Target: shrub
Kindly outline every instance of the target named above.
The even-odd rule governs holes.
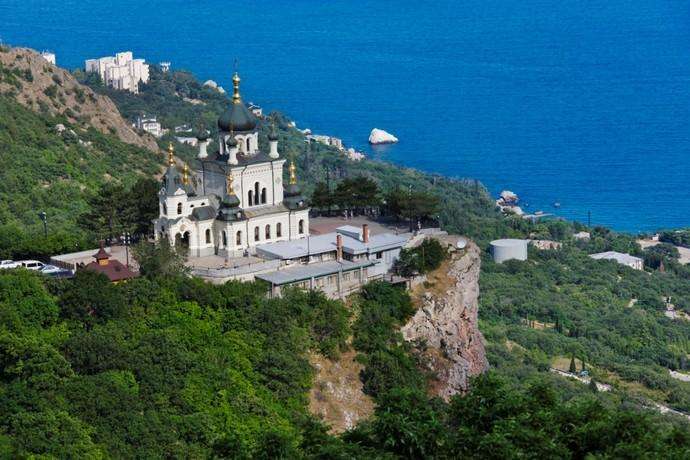
[[[396,271],[402,276],[410,276],[427,273],[438,268],[447,257],[447,252],[438,240],[434,239],[425,239],[418,247],[411,249],[403,249],[396,265]]]

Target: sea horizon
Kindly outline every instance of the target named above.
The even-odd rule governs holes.
[[[63,2],[59,5],[0,0],[0,39],[9,44],[55,51],[58,65],[70,69],[82,67],[84,60],[128,50],[152,63],[171,60],[173,69],[189,69],[202,81],[210,79],[229,89],[235,60],[239,63],[244,97],[268,110],[279,110],[295,120],[299,128],[342,138],[344,143],[377,159],[451,177],[479,179],[495,197],[504,189],[517,193],[526,212],[542,211],[572,220],[599,225],[634,233],[690,226],[690,204],[681,198],[690,176],[690,55],[689,6],[677,1],[658,5],[617,1],[602,5],[558,5],[532,0],[516,5],[506,1],[476,2],[462,6],[450,1],[439,1],[431,9],[414,2],[380,1],[354,5],[342,0],[319,5],[300,0],[289,5],[269,1],[260,9],[243,0],[229,6],[216,0],[195,4],[166,0],[151,9],[130,0],[104,6],[92,0]],[[372,128],[385,129],[401,140],[382,149],[370,147],[366,140]],[[381,26],[381,17],[388,18],[388,26]],[[377,15],[363,14],[376,7]]]

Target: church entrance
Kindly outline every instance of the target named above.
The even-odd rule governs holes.
[[[175,237],[175,247],[180,250],[184,251],[188,251],[189,249],[190,237],[189,231],[185,231],[183,234],[177,233]]]

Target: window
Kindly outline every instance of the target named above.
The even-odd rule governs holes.
[[[277,223],[276,230],[276,237],[281,237],[282,235],[282,225],[281,223]]]
[[[262,188],[261,193],[261,203],[264,204],[267,202],[267,192],[266,188]]]
[[[241,246],[242,244],[242,233],[241,231],[237,231],[236,236],[236,244],[237,246]]]
[[[164,202],[162,206],[163,211],[163,215],[167,215],[167,206]]]
[[[298,225],[298,232],[299,234],[303,234],[304,232],[304,220],[302,219],[300,219]]]
[[[259,241],[260,239],[260,231],[258,225],[254,230],[254,239],[255,241]]]
[[[227,236],[225,231],[223,231],[222,234],[222,241],[223,247],[227,247]]]
[[[250,145],[250,138],[247,138],[246,141],[246,150],[248,154],[251,150]]]
[[[253,191],[250,190],[248,193],[248,206],[252,206],[253,204]]]
[[[206,244],[211,244],[211,231],[210,229],[206,229],[205,234],[205,240]]]
[[[376,253],[376,259],[381,259],[383,256],[383,251],[380,251]]]
[[[265,237],[266,239],[270,239],[271,237],[271,230],[270,225],[266,225],[265,228]]]
[[[260,189],[259,182],[256,182],[254,186],[254,195],[256,203],[256,204],[260,204]]]
[[[178,215],[182,214],[182,203],[178,203],[177,206],[177,213]]]

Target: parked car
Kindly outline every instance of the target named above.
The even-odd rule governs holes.
[[[54,265],[46,264],[39,271],[43,274],[50,277],[57,278],[70,278],[74,275],[72,271],[67,269],[62,268]]]
[[[20,266],[29,270],[41,270],[45,265],[44,263],[39,261],[33,260],[22,260],[24,261],[19,261]]]
[[[12,260],[4,260],[0,261],[0,269],[8,269],[21,267],[19,263]]]

